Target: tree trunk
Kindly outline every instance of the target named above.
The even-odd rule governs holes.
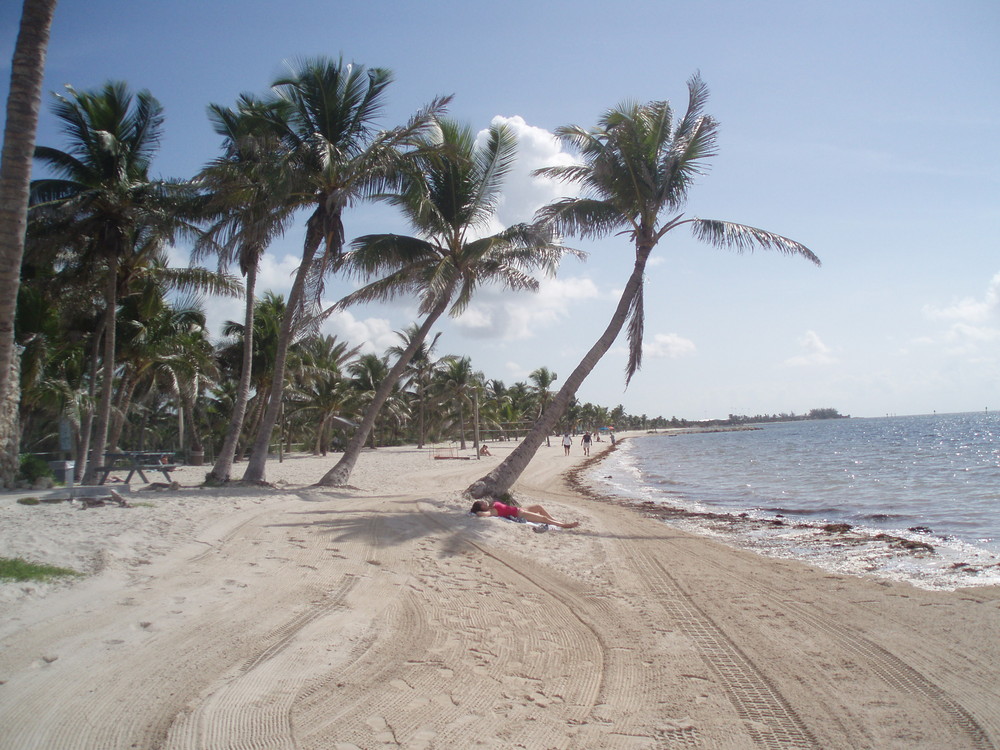
[[[628,317],[629,310],[642,286],[645,265],[652,247],[637,250],[636,263],[608,327],[567,379],[563,386],[534,424],[522,442],[493,470],[467,488],[466,493],[477,499],[487,497],[498,498],[506,494],[523,472],[541,444],[550,433],[565,411],[579,387],[618,337]]]
[[[97,412],[97,421],[92,443],[88,466],[83,479],[83,484],[93,484],[96,480],[96,468],[103,465],[110,422],[115,368],[117,285],[117,276],[113,258],[108,258],[108,264],[105,296],[106,304],[104,340],[104,354],[102,372],[101,397]]]
[[[0,397],[0,466],[0,488],[14,488],[19,472],[19,449],[20,431],[18,427],[18,416],[20,396],[20,357],[17,348],[12,349],[11,367],[15,370],[10,375],[8,388],[4,396]]]
[[[109,431],[107,444],[110,449],[117,449],[126,419],[138,381],[137,377],[124,375],[122,381],[119,385],[117,401],[113,410],[111,424]]]
[[[371,402],[366,409],[361,421],[338,463],[319,480],[317,486],[341,486],[347,483],[367,438],[373,427],[378,413],[402,375],[417,350],[436,321],[449,305],[450,294],[446,294],[434,309],[430,312],[421,325],[417,333],[391,369],[385,379],[377,389]]]
[[[8,385],[13,383],[14,318],[26,232],[30,179],[40,105],[46,52],[56,0],[25,0],[12,61],[2,155],[0,159],[0,400]],[[11,439],[6,422],[0,430],[0,443]],[[10,427],[16,431],[17,419]]]
[[[76,448],[76,458],[75,480],[79,483],[84,475],[88,464],[89,448],[92,438],[94,414],[94,398],[96,391],[100,345],[103,332],[103,322],[95,332],[92,342],[89,369],[89,379],[87,389],[87,397],[84,401],[81,415],[79,437]]]
[[[255,295],[255,287],[258,268],[258,262],[250,263],[247,270],[243,352],[241,372],[236,401],[233,406],[233,410],[221,450],[212,469],[205,478],[208,483],[223,483],[229,481],[236,453],[238,440],[242,429],[249,397],[252,373],[253,335]]]
[[[242,481],[260,483],[266,482],[265,469],[271,439],[281,408],[287,352],[294,334],[294,323],[299,313],[305,291],[305,281],[312,267],[314,257],[319,245],[318,237],[314,240],[309,240],[290,292],[288,302],[280,328],[269,399],[265,413],[258,430]]]

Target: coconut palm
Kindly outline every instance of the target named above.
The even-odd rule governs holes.
[[[284,233],[293,213],[294,203],[289,198],[291,174],[280,146],[282,104],[279,100],[262,101],[249,95],[242,95],[235,110],[210,104],[209,117],[216,132],[223,137],[223,154],[204,168],[196,180],[212,195],[207,211],[215,217],[213,223],[195,247],[195,257],[210,253],[218,254],[220,268],[236,261],[246,281],[243,348],[239,382],[226,433],[215,463],[205,480],[214,484],[229,481],[250,395],[252,374],[254,317],[256,280],[261,257],[273,240]]]
[[[420,298],[421,324],[388,374],[339,461],[318,483],[329,487],[346,484],[379,410],[436,321],[447,310],[455,317],[465,310],[479,286],[496,283],[513,290],[536,290],[539,282],[530,274],[536,269],[552,274],[566,251],[548,227],[518,224],[486,237],[476,237],[494,220],[503,179],[512,166],[516,153],[516,139],[508,127],[492,125],[484,142],[478,145],[471,129],[447,120],[438,120],[438,128],[418,139],[418,168],[407,175],[401,191],[388,197],[405,215],[419,236],[369,235],[356,239],[337,267],[369,284],[339,301],[338,308],[359,302],[382,301],[410,292]]]
[[[67,86],[68,96],[57,96],[53,111],[62,122],[69,144],[67,151],[46,147],[36,147],[36,157],[58,177],[32,182],[32,202],[36,210],[68,217],[77,242],[84,241],[86,252],[103,274],[105,318],[103,325],[104,346],[100,403],[85,482],[93,481],[96,467],[102,463],[111,413],[115,362],[115,324],[118,299],[132,268],[138,266],[130,258],[155,254],[186,225],[181,216],[193,208],[189,189],[182,183],[153,180],[148,173],[162,133],[163,113],[158,101],[146,90],[133,95],[124,83],[110,82],[94,92],[78,92]]]
[[[16,389],[14,338],[14,321],[24,247],[31,170],[40,103],[45,60],[50,28],[57,0],[25,0],[11,66],[10,86],[7,100],[2,153],[0,160],[0,486],[13,486],[17,468],[17,391],[8,395],[8,388]]]
[[[377,398],[382,384],[386,382],[390,369],[387,357],[368,352],[349,364],[347,368],[351,378],[351,400],[357,412],[363,412],[369,410],[373,401]],[[384,405],[393,419],[401,420],[405,413],[405,406],[401,398],[393,398],[394,395],[398,396],[398,389],[394,389],[384,400]],[[370,430],[371,446],[374,450],[377,446],[377,429]]]
[[[475,372],[472,368],[470,357],[451,357],[439,374],[439,388],[445,402],[452,410],[457,410],[459,429],[460,450],[465,450],[466,420],[467,409],[471,409],[473,402],[472,395],[476,388],[482,380],[482,373]],[[478,439],[474,446],[478,448]]]
[[[298,353],[298,364],[296,371],[298,382],[294,389],[294,409],[297,414],[308,416],[316,425],[313,453],[326,455],[329,447],[330,434],[337,418],[342,418],[349,398],[349,382],[342,373],[348,364],[358,353],[360,347],[350,347],[344,342],[337,341],[336,336],[320,335],[304,340]]]
[[[285,120],[283,143],[299,181],[292,195],[295,207],[311,211],[307,220],[302,259],[291,288],[276,355],[273,388],[281,388],[288,347],[297,328],[323,292],[323,280],[334,261],[340,256],[344,241],[343,211],[350,205],[391,183],[403,159],[402,149],[427,126],[431,117],[442,109],[446,100],[436,100],[429,108],[418,113],[406,126],[378,133],[374,122],[380,114],[386,89],[392,79],[390,71],[320,58],[303,62],[292,75],[279,79],[272,86],[282,103]],[[259,428],[243,479],[252,482],[263,482],[271,434],[279,413],[280,399],[274,393]]]
[[[550,222],[563,232],[584,237],[602,237],[617,232],[626,232],[634,245],[634,267],[607,328],[573,372],[522,443],[504,461],[467,489],[474,497],[499,496],[509,490],[565,410],[576,391],[628,323],[629,356],[626,372],[626,384],[641,365],[643,322],[643,280],[646,264],[654,247],[669,231],[688,225],[695,237],[712,245],[740,252],[760,248],[803,257],[819,265],[819,260],[805,245],[757,228],[723,221],[686,217],[682,210],[695,177],[703,173],[708,159],[716,154],[717,121],[702,112],[709,92],[697,74],[688,81],[689,101],[685,114],[675,123],[669,102],[625,103],[607,112],[592,131],[574,125],[557,129],[557,137],[579,150],[583,163],[540,169],[536,174],[578,184],[583,190],[582,197],[562,199],[540,210],[539,219]]]
[[[251,372],[250,389],[255,393],[248,403],[244,427],[241,433],[244,442],[238,442],[234,457],[246,455],[248,437],[253,435],[266,409],[267,401],[271,394],[272,378],[274,371],[274,359],[286,306],[283,296],[268,291],[255,301],[252,316],[252,328],[248,331],[244,323],[226,320],[222,328],[223,341],[217,346],[217,355],[225,376],[234,377],[236,373]],[[251,363],[249,368],[245,367],[246,339],[249,334],[251,347]]]
[[[437,341],[441,334],[438,332],[429,343],[424,341],[416,348],[404,373],[400,387],[404,389],[412,389],[413,397],[417,404],[418,420],[417,446],[422,449],[426,441],[426,409],[428,397],[428,389],[435,375],[444,365],[444,359],[434,359],[433,354]],[[419,333],[419,325],[413,324],[401,332],[396,332],[402,341],[402,345],[391,346],[387,352],[392,356],[398,358],[404,355],[407,347]]]
[[[535,396],[537,400],[537,411],[535,415],[536,419],[540,417],[544,412],[553,394],[549,389],[553,383],[557,380],[558,375],[550,370],[546,367],[540,367],[528,375],[529,379],[532,383]],[[551,445],[548,434],[546,437],[546,444]]]

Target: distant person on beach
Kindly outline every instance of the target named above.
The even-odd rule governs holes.
[[[490,456],[492,455],[488,448],[488,447],[485,443],[481,446],[480,451],[480,455],[486,456]]]
[[[616,440],[614,431],[610,431],[610,441],[613,447],[616,443]]]
[[[557,526],[561,528],[570,529],[580,525],[577,521],[565,523],[560,522],[555,519],[540,505],[531,505],[524,508],[508,505],[496,500],[492,504],[484,500],[476,500],[469,511],[477,516],[484,517],[498,516],[504,518],[519,518],[530,522]]]
[[[562,444],[564,448],[564,455],[569,456],[570,454],[570,448],[572,444],[572,439],[569,434],[570,433],[565,433],[562,439]]]
[[[583,451],[585,456],[589,456],[590,454],[591,443],[592,441],[591,435],[588,431],[583,434],[582,439],[582,443]]]

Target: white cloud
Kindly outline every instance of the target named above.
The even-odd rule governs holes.
[[[516,134],[518,141],[517,160],[504,181],[503,200],[498,212],[497,218],[501,226],[508,226],[521,222],[530,221],[539,208],[561,197],[576,195],[576,187],[547,178],[533,177],[531,173],[538,168],[572,164],[577,161],[573,155],[562,150],[561,144],[553,134],[545,129],[528,125],[521,116],[506,117],[494,116],[491,125],[506,125]],[[488,131],[484,130],[477,135],[480,141],[485,140]]]
[[[923,310],[926,317],[932,320],[952,320],[967,323],[982,323],[1000,317],[1000,272],[989,281],[986,293],[983,299],[965,298],[947,307],[942,308],[931,305],[926,305]]]
[[[644,354],[654,357],[665,357],[674,359],[692,354],[697,350],[694,342],[675,333],[655,334],[652,340],[644,342],[643,347]]]
[[[537,293],[521,292],[517,293],[496,289],[481,289],[473,302],[455,322],[456,327],[466,335],[475,338],[495,338],[508,341],[532,338],[538,331],[566,318],[573,304],[595,299],[601,296],[594,281],[584,277],[573,277],[565,279],[542,279]]]
[[[954,355],[970,355],[978,352],[980,345],[991,344],[1000,338],[1000,272],[992,277],[982,299],[968,297],[958,301],[947,307],[940,307],[933,305],[925,305],[923,309],[924,316],[929,320],[951,322],[949,328],[938,341],[947,345],[947,353]]]
[[[832,364],[837,361],[829,347],[823,343],[816,331],[808,330],[797,342],[804,351],[800,354],[787,359],[784,364],[790,366],[811,366]]]
[[[336,311],[322,324],[322,333],[329,335],[334,335],[340,340],[348,342],[352,346],[362,346],[362,353],[375,353],[381,355],[388,347],[398,345],[400,340],[389,320],[382,318],[373,318],[357,319],[348,311]]]

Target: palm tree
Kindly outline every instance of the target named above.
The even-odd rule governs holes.
[[[562,415],[579,387],[627,324],[630,353],[626,371],[626,385],[641,364],[643,324],[643,278],[647,261],[656,244],[670,231],[687,224],[696,238],[716,246],[746,252],[756,247],[801,256],[819,265],[819,260],[805,245],[760,229],[723,221],[687,218],[682,211],[695,176],[704,173],[706,161],[716,153],[717,122],[702,112],[709,92],[697,74],[688,81],[689,99],[686,114],[674,125],[672,109],[667,101],[623,104],[605,114],[594,131],[575,126],[560,128],[556,134],[565,142],[579,148],[583,164],[539,169],[536,174],[579,184],[585,192],[580,198],[565,198],[540,210],[539,216],[562,231],[584,237],[602,237],[621,230],[629,234],[634,246],[634,266],[610,323],[570,376],[523,442],[495,469],[467,489],[473,497],[499,496],[508,491]]]
[[[0,157],[0,487],[13,486],[18,469],[18,402],[17,353],[14,346],[14,318],[24,247],[30,178],[40,102],[46,52],[56,0],[25,0],[11,66],[10,86],[7,101],[2,153]]]
[[[227,320],[222,327],[223,341],[217,346],[217,356],[224,373],[233,375],[247,371],[251,373],[250,388],[255,394],[248,404],[249,413],[246,417],[244,428],[240,433],[244,439],[243,443],[238,443],[233,457],[246,455],[248,434],[252,436],[263,415],[272,390],[272,378],[274,371],[274,358],[277,350],[281,324],[287,307],[282,296],[268,291],[255,301],[252,316],[252,328],[248,331],[244,324]],[[245,367],[246,338],[249,334],[251,345],[251,364],[249,368]]]
[[[460,449],[464,451],[466,447],[465,434],[466,436],[465,421],[466,407],[472,407],[472,400],[471,396],[483,374],[473,371],[470,358],[466,357],[453,357],[448,362],[446,366],[440,373],[440,389],[450,406],[458,411]],[[474,446],[478,448],[478,440]]]
[[[413,388],[413,399],[417,402],[418,414],[418,423],[417,446],[422,449],[426,441],[426,405],[429,386],[435,375],[444,365],[444,359],[435,360],[432,355],[441,332],[433,337],[429,344],[425,341],[421,342],[414,352],[402,379],[401,389]],[[391,346],[387,353],[397,358],[402,357],[407,347],[419,333],[419,325],[413,324],[401,332],[396,332],[402,341],[402,346]]]
[[[319,418],[316,428],[313,453],[326,455],[329,446],[330,434],[336,418],[343,417],[349,397],[349,381],[343,376],[343,371],[357,354],[361,347],[350,347],[344,342],[337,341],[336,337],[320,335],[303,341],[299,352],[297,373],[300,381],[295,388],[294,402],[297,413]]]
[[[370,353],[361,356],[347,366],[348,371],[352,377],[351,387],[353,404],[358,412],[368,411],[374,401],[378,396],[381,385],[387,381],[390,368],[386,357]],[[384,401],[390,408],[393,417],[402,418],[402,402],[398,399],[393,399],[390,394]],[[373,449],[377,447],[377,431],[374,426],[370,431],[371,445]]]
[[[537,269],[553,274],[566,250],[548,228],[520,223],[491,236],[474,238],[495,216],[502,182],[516,156],[516,138],[505,126],[491,126],[485,143],[478,146],[472,129],[439,119],[437,128],[418,140],[418,168],[407,175],[401,191],[387,198],[401,209],[419,236],[373,235],[357,238],[337,266],[370,283],[337,303],[341,307],[359,302],[391,299],[403,293],[415,293],[420,299],[419,313],[424,316],[420,326],[382,384],[339,462],[319,481],[320,486],[346,485],[379,409],[439,317],[448,309],[453,317],[465,310],[479,285],[494,283],[513,290],[537,289],[538,283],[530,272]]]
[[[284,104],[285,126],[282,139],[299,182],[293,194],[296,207],[312,210],[307,220],[302,259],[291,288],[275,361],[274,389],[281,387],[288,347],[296,328],[322,292],[324,279],[332,263],[340,256],[344,241],[343,211],[351,204],[390,184],[403,159],[401,151],[444,105],[444,100],[435,101],[428,110],[419,112],[407,126],[377,133],[373,124],[380,113],[385,91],[392,79],[390,71],[320,58],[304,62],[291,76],[277,80],[272,87]],[[280,399],[273,396],[259,428],[243,479],[250,482],[263,482],[271,434],[278,415]]]
[[[536,419],[540,417],[544,412],[552,395],[549,389],[552,384],[557,380],[558,375],[550,370],[546,367],[541,367],[530,373],[528,376],[534,387],[534,391],[537,401],[537,407]],[[546,439],[547,446],[551,445],[547,434]]]
[[[91,455],[84,482],[94,481],[96,467],[102,463],[111,413],[115,362],[115,321],[119,294],[127,280],[127,258],[160,249],[183,225],[179,217],[189,198],[184,185],[150,179],[149,170],[163,129],[162,107],[147,90],[132,96],[124,83],[110,82],[95,92],[78,92],[68,86],[69,97],[57,96],[53,111],[62,122],[70,144],[67,152],[47,147],[36,147],[36,156],[59,177],[39,180],[32,183],[32,201],[36,209],[72,217],[71,230],[86,243],[86,251],[98,266],[103,266],[105,319],[103,323],[104,341],[101,394]]]
[[[223,155],[205,167],[197,179],[212,194],[208,210],[217,218],[195,248],[195,256],[211,252],[218,254],[220,266],[227,266],[235,260],[246,279],[243,352],[239,383],[224,440],[213,467],[205,478],[210,484],[229,481],[251,391],[255,296],[256,280],[261,256],[273,240],[284,232],[293,212],[293,204],[289,197],[289,171],[280,148],[281,103],[277,101],[261,101],[249,95],[242,95],[235,110],[216,105],[209,106],[209,116],[217,133],[223,137]]]

